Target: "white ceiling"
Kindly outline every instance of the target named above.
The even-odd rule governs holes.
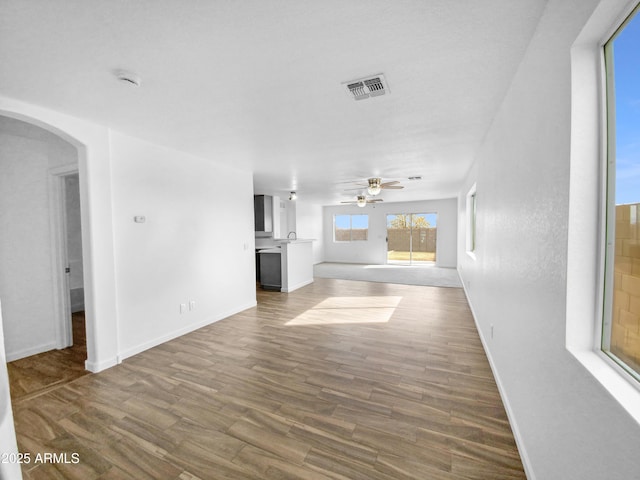
[[[37,104],[100,123],[130,135],[253,171],[256,193],[282,193],[296,188],[300,198],[331,204],[347,199],[342,182],[374,176],[403,181],[405,190],[382,192],[385,202],[453,197],[503,98],[547,1],[539,0],[0,0],[0,94]],[[383,72],[390,88],[389,95],[357,102],[349,98],[341,83]],[[113,72],[121,68],[135,72],[143,79],[140,89],[117,82]],[[421,174],[424,180],[409,182],[407,177]]]

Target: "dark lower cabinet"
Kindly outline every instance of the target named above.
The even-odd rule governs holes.
[[[260,282],[260,257],[259,250],[256,249],[255,257],[256,273],[256,282]]]
[[[281,269],[281,254],[272,252],[259,252],[259,261],[260,283],[262,288],[266,290],[275,290],[280,291],[282,286]]]

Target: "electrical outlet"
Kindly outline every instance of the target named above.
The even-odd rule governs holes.
[[[185,313],[187,306],[185,303],[181,303],[180,306],[179,311],[180,309],[180,314],[181,314]]]
[[[195,300],[190,300],[189,303],[189,310],[192,311],[195,309],[195,302],[196,304]]]

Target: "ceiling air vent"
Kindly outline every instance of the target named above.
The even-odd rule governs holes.
[[[356,100],[360,100],[383,95],[389,91],[382,73],[364,78],[343,83],[350,97]]]

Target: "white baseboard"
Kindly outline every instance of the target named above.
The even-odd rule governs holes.
[[[523,465],[526,476],[528,480],[536,480],[531,463],[526,450],[512,409],[507,396],[499,374],[495,366],[491,353],[487,347],[487,343],[480,327],[463,278],[458,268],[458,274],[460,278],[467,301],[470,308],[479,337],[488,360],[497,385],[500,396],[504,405],[505,409]]]
[[[117,358],[113,356],[113,358],[101,361],[102,362],[94,362],[87,360],[85,362],[85,369],[93,373],[97,373],[112,367],[118,364]]]
[[[31,347],[13,352],[9,351],[6,352],[6,361],[9,362],[17,360],[34,355],[52,350],[57,349],[57,345],[54,341],[53,343],[49,343]]]
[[[312,277],[310,280],[304,281],[294,285],[287,288],[282,288],[281,291],[282,292],[288,293],[310,284],[314,281]]]
[[[118,354],[117,363],[121,363],[125,359],[159,345],[206,326],[248,309],[256,306],[257,302],[255,300],[234,310],[221,313],[212,318],[208,318],[200,322],[195,323],[169,333],[158,337],[123,351]]]

